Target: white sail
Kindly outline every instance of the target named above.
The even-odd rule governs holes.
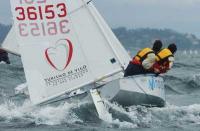
[[[122,45],[116,37],[112,31],[103,18],[92,3],[88,5],[88,7],[93,16],[97,23],[100,29],[107,40],[107,41],[111,47],[113,51],[116,55],[119,61],[123,67],[124,68],[126,68],[129,63],[130,59],[131,60],[130,56]]]
[[[14,28],[12,27],[6,37],[4,41],[1,46],[1,48],[11,53],[16,55],[20,55],[19,48],[19,43],[18,45],[17,40]]]
[[[107,37],[108,32],[106,35],[103,31],[102,28],[104,28],[104,25],[102,25],[100,20],[93,13],[95,13],[93,9],[91,11],[90,6],[92,6],[92,3],[86,4],[86,2],[82,0],[78,0],[76,1],[83,4],[86,5],[75,12],[71,13],[70,16],[72,22],[78,38],[81,43],[81,46],[83,50],[90,67],[95,78],[100,78],[105,75],[119,70],[121,69],[121,64],[116,53],[111,46],[111,44],[117,44],[119,43],[114,43],[112,35],[111,37]],[[107,31],[106,27],[104,30]],[[126,52],[123,53],[127,54]]]
[[[63,94],[94,82],[104,77],[122,70],[122,66],[126,66],[128,62],[129,58],[126,51],[125,51],[94,7],[88,0],[57,0],[55,1],[37,0],[32,3],[23,1],[15,1],[11,0],[12,10],[15,23],[15,29],[19,44],[20,44],[20,51],[28,85],[31,100],[35,105],[49,100]],[[25,11],[29,9],[29,13]],[[42,12],[44,8],[46,12]]]

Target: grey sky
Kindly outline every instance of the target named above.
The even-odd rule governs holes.
[[[200,38],[200,14],[199,16],[200,8],[200,0],[93,0],[96,6],[111,27],[125,26],[129,28],[141,28],[145,27],[156,28],[168,28],[176,30],[180,32],[187,33],[191,33],[196,34]],[[9,24],[11,23],[11,16],[9,4],[9,0],[0,0],[0,23]]]

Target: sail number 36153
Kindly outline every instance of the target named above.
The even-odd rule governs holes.
[[[68,11],[67,6],[65,0],[62,0],[63,2],[56,0],[17,0],[19,1],[17,5],[14,9],[15,13],[15,17],[17,26],[18,26],[19,35],[23,37],[29,37],[51,36],[55,36],[59,34],[65,34],[70,32],[70,30],[68,26],[69,25],[69,21],[67,19]]]
[[[36,6],[22,7],[17,7],[16,6],[15,11],[18,12],[18,16],[16,16],[16,19],[20,21],[27,20],[43,20],[44,18],[49,19],[53,19],[57,17],[62,18],[62,17],[66,17],[67,15],[67,9],[65,3],[59,3],[56,5],[49,5],[34,7]]]

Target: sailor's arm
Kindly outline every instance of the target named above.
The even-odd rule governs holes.
[[[173,58],[175,57],[169,57],[167,61],[166,61],[162,64],[158,64],[157,62],[153,65],[153,69],[155,73],[162,74],[160,73],[165,73],[171,69],[173,65],[175,59]]]
[[[148,69],[152,68],[152,67],[156,60],[156,57],[154,53],[150,53],[150,55],[149,53],[147,57],[142,63],[143,68],[148,70]]]

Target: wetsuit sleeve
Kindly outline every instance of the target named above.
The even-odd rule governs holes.
[[[151,54],[148,54],[146,59],[142,62],[142,66],[146,69],[150,69],[153,65],[155,63],[156,57],[154,53],[149,53]]]

